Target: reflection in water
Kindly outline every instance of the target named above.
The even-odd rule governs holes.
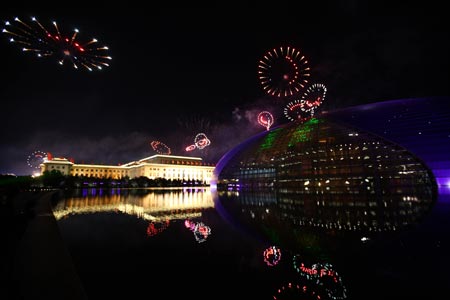
[[[301,262],[299,255],[294,255],[293,260],[294,269],[298,272],[300,276],[307,279],[319,286],[324,288],[327,294],[330,299],[344,299],[347,297],[346,293],[346,289],[343,284],[342,279],[330,263],[316,263],[309,267],[305,266],[304,262]]]
[[[198,222],[195,226],[193,231],[196,241],[200,243],[205,241],[207,237],[211,234],[211,230],[209,226],[207,226],[202,222]]]
[[[271,246],[271,247],[265,249],[263,253],[264,262],[269,266],[274,266],[278,264],[278,263],[281,259],[281,249],[275,246]]]
[[[156,235],[168,228],[168,227],[170,224],[170,220],[168,219],[165,221],[159,222],[159,223],[152,221],[149,224],[147,228],[147,236],[151,237]]]
[[[276,300],[292,299],[317,300],[324,299],[324,297],[320,295],[320,293],[307,285],[300,283],[295,284],[291,282],[287,283],[287,284],[280,287],[273,296],[273,299]]]
[[[168,228],[171,220],[188,218],[201,217],[201,209],[213,207],[212,197],[210,191],[205,188],[182,188],[162,191],[149,189],[137,190],[116,189],[106,190],[86,189],[76,190],[73,195],[66,197],[66,199],[59,201],[52,211],[57,219],[64,218],[74,214],[80,214],[104,212],[119,212],[137,216],[139,218],[149,221],[145,234],[149,237],[155,236]],[[204,242],[212,230],[202,223],[194,224],[193,230],[195,238],[198,242]]]
[[[189,219],[186,219],[184,223],[186,228],[187,228],[192,231],[194,231],[196,224],[195,222]]]
[[[425,186],[416,188],[417,194],[408,193],[407,195],[398,194],[381,197],[372,194],[360,195],[356,198],[332,198],[328,201],[318,201],[312,196],[299,195],[280,191],[262,192],[254,193],[250,191],[236,191],[216,192],[216,206],[226,214],[228,219],[232,216],[234,222],[262,229],[257,231],[262,232],[276,242],[281,239],[286,232],[293,233],[301,229],[304,236],[305,230],[309,229],[335,235],[339,232],[353,232],[359,235],[362,242],[370,240],[370,236],[379,232],[390,232],[416,224],[429,212],[436,200],[435,192]],[[313,238],[304,237],[311,243]]]
[[[136,216],[154,223],[162,222],[163,223],[173,219],[181,219],[199,217],[202,209],[214,207],[209,188],[180,188],[168,190],[144,189],[139,190],[133,189],[117,189],[107,190],[85,189],[77,190],[71,195],[67,195],[66,199],[60,200],[52,210],[57,220],[74,214],[78,214],[102,212],[120,212]]]
[[[211,228],[203,223],[204,222],[196,222],[189,219],[186,219],[184,223],[186,228],[187,228],[192,231],[197,242],[202,243],[200,242],[204,242],[211,233]]]
[[[368,243],[373,243],[399,231],[418,224],[430,211],[436,200],[436,194],[428,186],[415,187],[417,194],[398,194],[381,197],[371,194],[361,195],[347,199],[341,197],[332,198],[328,201],[317,201],[315,197],[277,191],[266,192],[238,191],[220,191],[215,193],[215,206],[222,217],[238,228],[242,228],[252,235],[269,244],[277,244],[277,247],[271,246],[264,251],[264,261],[270,266],[277,265],[281,258],[281,248],[286,254],[283,259],[293,258],[294,269],[298,274],[297,280],[301,280],[300,283],[291,282],[279,289],[273,299],[286,299],[294,294],[309,299],[333,299],[338,300],[347,298],[347,290],[332,261],[343,261],[339,254],[345,253],[346,249],[357,249]]]
[[[308,195],[296,195],[281,191],[251,193],[242,191],[211,192],[209,188],[193,189],[151,190],[80,190],[57,203],[53,210],[90,298],[110,298],[139,299],[138,292],[131,287],[142,286],[166,293],[167,298],[180,298],[215,299],[218,292],[226,298],[271,299],[385,299],[387,289],[379,290],[380,286],[394,287],[396,299],[404,299],[402,289],[408,288],[408,295],[416,295],[409,289],[421,290],[415,265],[429,265],[433,274],[449,268],[439,267],[441,253],[448,253],[444,239],[437,249],[428,236],[413,243],[398,236],[419,224],[435,203],[434,195],[417,189],[418,194],[377,196],[365,195],[358,199],[341,197],[324,203]],[[139,269],[152,270],[153,274],[172,274],[172,279],[167,281],[167,276],[153,276],[151,281],[135,269],[137,265]],[[197,292],[200,277],[202,286],[211,287],[215,294]],[[407,236],[416,239],[418,231],[411,230]],[[183,274],[188,269],[190,275],[177,278],[176,274]],[[449,276],[436,276],[438,281]],[[431,279],[424,286],[431,286]],[[104,288],[114,285],[114,289]]]

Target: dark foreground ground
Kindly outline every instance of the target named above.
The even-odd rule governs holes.
[[[51,208],[52,201],[56,201],[59,196],[59,190],[51,191],[28,191],[16,193],[1,191],[0,196],[0,215],[2,244],[1,249],[1,269],[0,300],[16,299],[87,299],[86,295],[73,265],[72,260],[60,234],[56,220],[53,215]]]

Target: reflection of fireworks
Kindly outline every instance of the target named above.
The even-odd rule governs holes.
[[[41,164],[47,159],[47,154],[44,152],[37,150],[30,154],[27,158],[27,162],[28,166],[35,169],[39,169]]]
[[[264,250],[263,254],[264,262],[269,266],[274,266],[278,264],[281,258],[281,249],[275,246],[272,246]]]
[[[193,231],[196,241],[200,243],[205,241],[207,238],[211,233],[211,229],[208,225],[207,227],[203,222],[194,223],[192,220],[186,219],[184,223],[185,227],[192,231]]]
[[[21,46],[23,51],[36,53],[38,57],[55,57],[59,64],[63,65],[65,61],[69,61],[76,70],[81,66],[90,71],[94,69],[100,70],[105,66],[109,66],[107,61],[113,59],[105,54],[109,47],[103,46],[97,46],[97,40],[94,38],[82,44],[77,41],[78,29],[74,29],[73,33],[69,35],[65,35],[60,32],[57,23],[53,22],[52,31],[43,26],[36,18],[32,17],[30,23],[26,23],[16,17],[12,22],[7,21],[3,30],[4,33],[10,36],[9,41],[17,44]]]
[[[302,97],[302,102],[303,104],[301,109],[305,112],[310,112],[310,115],[313,116],[316,108],[320,106],[324,100],[325,98],[327,89],[326,89],[325,85],[321,84],[314,84],[309,87]]]
[[[263,111],[259,113],[257,118],[258,122],[261,126],[264,126],[268,131],[274,122],[274,118],[272,114],[270,112],[266,111]]]
[[[196,223],[189,219],[186,219],[184,223],[186,228],[187,228],[192,231],[196,228],[195,227]]]
[[[168,146],[163,143],[159,141],[153,140],[150,144],[153,150],[160,154],[166,155],[170,155],[171,154],[171,150]]]
[[[289,47],[284,47],[276,48],[267,52],[259,62],[258,67],[258,76],[264,90],[267,94],[278,97],[284,97],[291,96],[298,93],[304,86],[308,82],[306,78],[310,77],[308,63],[304,56],[297,49]]]
[[[324,288],[330,299],[341,300],[339,299],[344,299],[347,297],[346,292],[346,288],[343,284],[342,279],[336,271],[334,270],[332,265],[328,263],[323,264],[319,263],[313,264],[312,267],[306,267],[304,263],[299,261],[299,255],[295,255],[293,258],[294,269],[303,277],[314,282],[319,286]]]
[[[149,237],[156,235],[161,232],[165,230],[169,225],[170,221],[168,220],[165,221],[160,223],[158,223],[150,222],[147,228],[146,233]]]
[[[302,299],[306,300],[323,299],[318,292],[311,288],[306,285],[300,284],[294,284],[290,282],[286,285],[284,285],[277,290],[275,295],[273,295],[273,300],[284,299]]]
[[[196,224],[193,233],[194,231],[194,234],[196,241],[200,243],[205,241],[210,234],[211,234],[211,230],[210,227],[201,222],[200,222]]]

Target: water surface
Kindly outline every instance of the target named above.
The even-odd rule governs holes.
[[[209,188],[182,188],[169,190],[149,189],[115,189],[111,190],[83,189],[69,193],[55,205],[54,213],[89,299],[118,298],[130,299],[157,298],[214,299],[218,298],[287,299],[410,299],[417,297],[435,298],[442,293],[448,294],[450,258],[449,252],[450,206],[449,196],[442,192],[437,200],[421,193],[419,197],[401,198],[388,205],[368,205],[370,199],[362,199],[352,204],[343,201],[328,205],[276,192],[247,193],[239,192],[218,192]]]

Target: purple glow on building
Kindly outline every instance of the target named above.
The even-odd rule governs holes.
[[[217,188],[217,184],[218,178],[222,170],[233,157],[243,149],[244,149],[249,145],[254,142],[258,141],[259,138],[267,134],[268,134],[269,131],[263,131],[248,139],[240,144],[229,151],[224,155],[222,157],[218,162],[216,165],[215,169],[214,169],[212,178],[210,182],[210,187],[214,192]]]
[[[450,185],[450,97],[431,97],[393,100],[351,107],[328,112],[322,116],[337,122],[343,123],[380,136],[405,148],[423,161],[432,171],[440,192]]]

